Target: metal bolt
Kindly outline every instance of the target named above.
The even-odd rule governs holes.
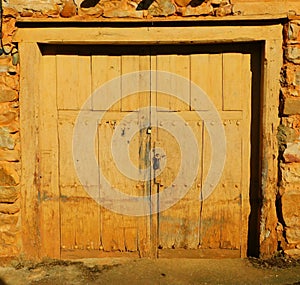
[[[240,124],[239,120],[238,122],[237,120],[236,125],[239,126]]]

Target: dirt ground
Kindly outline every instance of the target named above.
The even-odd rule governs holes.
[[[155,260],[145,259],[131,259],[112,258],[108,259],[87,259],[75,261],[68,261],[50,260],[35,264],[26,263],[18,261],[12,262],[11,266],[7,267],[0,267],[0,285],[4,284],[11,285],[33,284],[46,285],[59,285],[68,284],[77,285],[82,284],[86,285],[101,284],[146,284],[217,284],[273,284],[300,285],[300,261],[289,259],[273,259],[266,261],[254,259],[162,259]]]

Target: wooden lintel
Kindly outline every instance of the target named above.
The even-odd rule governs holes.
[[[83,44],[160,44],[168,43],[170,44],[181,43],[212,43],[262,41],[266,39],[277,39],[281,37],[282,31],[282,24],[275,25],[259,26],[238,26],[198,27],[134,27],[114,28],[110,27],[80,28],[71,27],[67,28],[22,28],[17,31],[14,38],[15,42],[62,43],[68,44],[72,43]]]

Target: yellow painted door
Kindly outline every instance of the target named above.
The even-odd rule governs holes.
[[[180,256],[189,255],[204,256],[206,250],[211,250],[209,254],[245,256],[248,230],[250,165],[251,86],[250,54],[239,52],[222,52],[210,53],[206,50],[183,46],[175,47],[103,47],[94,47],[88,52],[81,47],[51,48],[51,52],[43,54],[42,88],[48,90],[40,92],[47,96],[42,112],[45,128],[41,132],[41,173],[45,174],[45,182],[41,187],[42,207],[42,236],[52,229],[52,237],[59,236],[53,242],[53,246],[45,246],[45,256],[55,251],[55,256],[65,258],[115,256]],[[76,164],[86,165],[89,172],[89,157],[82,155],[82,161],[74,161],[74,129],[82,110],[100,116],[95,125],[94,154],[99,166],[98,176],[92,183],[79,178],[76,169]],[[202,87],[202,96],[208,96],[222,125],[226,140],[226,155],[224,169],[217,185],[208,196],[203,190],[210,169],[214,150],[222,142],[212,141],[209,130],[218,122],[201,117],[210,109],[193,88],[194,84]],[[127,201],[116,196],[106,199],[103,189],[108,186],[129,197],[144,197],[145,215],[126,215]],[[113,91],[99,93],[93,96],[94,92],[107,84],[113,87]],[[50,139],[45,139],[49,129],[53,135]],[[141,72],[136,76],[125,76],[133,72]],[[54,224],[46,224],[50,216]],[[81,153],[87,152],[83,145]],[[116,99],[111,105],[111,97]],[[105,199],[105,208],[101,202]]]

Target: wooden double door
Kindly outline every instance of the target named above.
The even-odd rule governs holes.
[[[40,162],[39,215],[42,250],[44,256],[68,258],[114,256],[230,256],[246,256],[248,231],[251,139],[250,140],[252,83],[251,62],[252,55],[241,48],[213,50],[209,47],[197,46],[94,46],[87,47],[46,45],[41,47],[42,57],[39,87],[40,101],[40,120],[39,141]],[[74,131],[79,113],[83,111],[99,114],[94,141],[94,154],[99,166],[99,184],[93,185],[79,179],[74,162],[73,152]],[[216,187],[206,199],[200,199],[204,184],[212,163],[212,150],[220,143],[211,140],[208,130],[208,124],[214,125],[215,121],[205,122],[193,105],[200,97],[193,91],[192,84],[198,85],[210,99],[222,123],[226,140],[226,157],[223,171]],[[100,203],[104,176],[111,188],[130,196],[147,197],[150,206],[145,215],[129,215],[112,210],[116,204],[126,206],[126,200],[119,201],[112,199],[106,202],[107,208]],[[179,189],[186,187],[185,194],[168,208],[163,208],[160,199],[163,192],[173,187]],[[89,100],[95,91],[116,78],[113,94],[101,93]],[[131,72],[149,72],[149,77],[123,77]],[[118,98],[107,108],[106,102],[111,96]],[[162,85],[167,85],[173,94],[164,94]],[[97,197],[91,197],[87,190],[92,187]],[[181,85],[179,77],[190,83]],[[184,99],[176,98],[175,94],[184,94]],[[146,81],[150,88],[143,88]],[[129,89],[137,92],[128,94]]]

